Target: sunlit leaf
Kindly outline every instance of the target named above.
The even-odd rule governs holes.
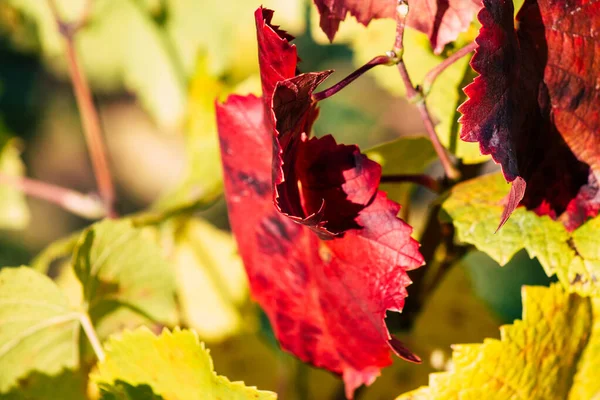
[[[572,233],[568,232],[561,222],[552,220],[549,216],[539,216],[534,212],[521,207],[517,208],[511,217],[499,231],[495,233],[504,208],[503,199],[510,189],[500,173],[483,176],[460,184],[453,188],[448,199],[443,204],[444,210],[448,213],[456,228],[459,240],[472,244],[502,265],[506,264],[518,250],[525,248],[531,257],[537,257],[549,276],[556,274],[561,282],[572,290],[585,294],[600,293],[598,282],[600,275],[600,265],[597,249],[600,245],[600,236],[592,232],[598,225],[598,217],[590,221]]]
[[[594,367],[598,365],[599,322],[600,316],[597,302],[574,294],[568,294],[558,285],[547,287],[523,287],[523,320],[501,327],[501,339],[487,339],[481,344],[466,344],[453,346],[453,369],[449,372],[430,375],[429,387],[401,396],[397,400],[420,399],[530,399],[590,399],[600,395],[600,386],[597,379],[592,378],[595,374]]]
[[[79,323],[80,313],[71,308],[67,299],[55,284],[47,277],[27,267],[5,268],[0,271],[0,372],[0,392],[4,392],[34,370],[49,375],[58,375],[63,368],[76,368],[79,362]]]
[[[83,286],[84,296],[93,317],[101,310],[110,311],[117,305],[125,306],[154,320],[167,324],[174,324],[177,319],[175,311],[175,294],[176,286],[173,271],[163,256],[159,247],[149,238],[144,236],[142,231],[133,227],[129,221],[106,220],[93,225],[82,234],[74,251],[73,264],[76,274]]]
[[[271,392],[259,391],[252,387],[247,387],[241,382],[231,382],[225,377],[217,375],[214,371],[212,360],[204,346],[198,339],[197,335],[191,331],[176,330],[172,332],[165,330],[158,337],[146,329],[142,328],[135,331],[126,331],[121,336],[110,339],[106,346],[106,360],[98,364],[98,372],[92,375],[92,379],[105,387],[113,385],[118,380],[134,386],[145,384],[150,386],[154,393],[161,396],[165,400],[188,399],[214,399],[219,398],[235,400],[256,399],[275,399],[276,395]]]

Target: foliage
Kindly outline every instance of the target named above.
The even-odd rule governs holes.
[[[453,357],[453,371],[431,375],[429,387],[398,397],[398,399],[447,399],[470,398],[509,399],[516,397],[530,399],[567,399],[594,398],[600,393],[600,385],[590,377],[598,359],[598,316],[597,301],[574,294],[568,294],[557,284],[549,288],[523,287],[523,320],[501,327],[501,340],[488,339],[482,344],[454,346]]]
[[[156,394],[165,400],[181,398],[209,399],[222,398],[239,400],[250,399],[276,399],[275,393],[261,392],[245,386],[240,382],[230,382],[227,378],[217,375],[213,370],[212,361],[207,351],[193,332],[177,330],[171,332],[164,330],[158,337],[145,328],[131,332],[124,332],[120,338],[113,338],[106,344],[107,354],[106,359],[98,364],[98,372],[93,374],[93,380],[99,384],[102,391],[109,393],[121,392],[123,385],[114,386],[114,382],[122,382],[129,386],[136,386],[147,385]],[[136,393],[132,398],[139,398],[140,394]]]
[[[589,399],[599,397],[600,333],[600,122],[600,3],[594,0],[265,0],[265,6],[244,0],[224,4],[191,0],[8,0],[0,3],[0,256],[0,310],[0,399],[124,400],[325,398],[392,399]],[[79,115],[90,161],[70,132]],[[150,175],[155,191],[141,200],[129,186],[145,185]],[[63,214],[65,210],[90,219],[89,206],[104,217],[90,223]],[[29,267],[7,262],[14,252],[30,254]],[[129,156],[133,151],[152,171],[143,171]],[[128,134],[131,148],[121,150]]]

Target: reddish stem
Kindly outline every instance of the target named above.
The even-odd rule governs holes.
[[[424,187],[430,190],[435,193],[441,193],[442,189],[440,183],[436,180],[428,175],[420,174],[399,174],[397,175],[386,175],[382,176],[380,182],[383,183],[414,183]]]
[[[10,186],[30,196],[42,199],[58,205],[67,210],[75,214],[88,219],[97,219],[102,218],[105,214],[105,210],[102,203],[94,198],[72,190],[28,178],[11,176],[0,173],[0,184]]]
[[[100,196],[105,204],[108,217],[113,218],[117,216],[114,209],[115,193],[102,134],[99,116],[93,101],[92,96],[87,80],[77,56],[75,45],[75,33],[85,25],[91,11],[92,0],[88,0],[86,11],[79,21],[72,23],[67,23],[60,18],[54,0],[48,0],[51,9],[59,30],[65,41],[67,61],[77,103],[82,120],[82,124]]]
[[[403,60],[404,47],[403,43],[403,39],[406,17],[408,14],[408,5],[403,0],[399,0],[397,10],[397,23],[395,43],[393,50],[398,58],[397,63],[398,70],[406,88],[406,94],[409,101],[416,103],[424,123],[427,132],[442,165],[446,175],[450,180],[457,180],[460,176],[460,172],[455,168],[444,147],[441,143],[435,131],[434,125],[428,110],[422,92],[413,86],[413,85]]]
[[[446,69],[463,57],[475,50],[478,46],[477,42],[472,42],[458,50],[443,61],[427,73],[424,79],[423,84],[423,89],[425,93],[428,93],[431,87],[439,75]]]
[[[312,94],[312,98],[316,101],[320,101],[330,97],[337,93],[355,80],[363,74],[374,67],[380,65],[389,65],[394,62],[393,57],[387,56],[377,56],[365,64],[331,87],[320,92]]]

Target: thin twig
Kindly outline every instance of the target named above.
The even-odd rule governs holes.
[[[58,205],[66,210],[84,218],[91,219],[98,219],[104,217],[106,212],[102,203],[93,197],[66,188],[27,178],[10,176],[0,173],[0,184],[10,186],[17,189],[30,196],[42,199]]]
[[[86,11],[78,21],[70,23],[63,21],[59,15],[54,0],[47,0],[52,12],[59,31],[64,38],[66,49],[66,54],[71,79],[78,107],[82,120],[82,124],[96,179],[100,196],[104,202],[108,217],[115,217],[116,213],[114,209],[115,193],[107,158],[106,151],[102,135],[100,121],[86,77],[79,62],[75,45],[75,35],[85,24],[91,12],[92,0],[87,1]]]
[[[472,42],[458,50],[428,72],[425,77],[423,83],[423,90],[426,95],[430,91],[431,87],[437,78],[443,71],[462,58],[476,49],[478,46],[476,42]]]
[[[103,362],[106,357],[100,341],[89,316],[86,312],[81,312],[79,320],[84,331],[96,355],[99,362]]]
[[[435,193],[441,193],[442,188],[439,182],[433,178],[427,175],[423,174],[401,174],[397,175],[382,175],[380,182],[383,183],[414,183],[424,187],[430,190]]]
[[[380,65],[393,65],[394,59],[388,55],[382,56],[377,56],[353,72],[336,84],[331,87],[320,92],[316,93],[312,95],[313,100],[318,101],[323,100],[332,96],[341,90],[363,74],[374,67]]]
[[[446,175],[450,180],[457,180],[460,176],[460,172],[455,168],[446,151],[439,139],[435,130],[434,125],[426,105],[422,92],[413,86],[405,64],[403,60],[404,47],[403,40],[406,19],[409,9],[408,4],[403,0],[399,0],[397,10],[397,21],[396,36],[393,51],[398,59],[396,61],[398,70],[406,88],[406,93],[408,100],[416,104],[425,125],[426,130],[443,167]]]

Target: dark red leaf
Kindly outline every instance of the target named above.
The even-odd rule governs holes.
[[[482,154],[490,154],[501,167],[508,182],[515,182],[507,200],[501,226],[510,215],[519,202],[538,213],[562,219],[570,230],[577,226],[576,221],[581,221],[582,215],[591,216],[598,208],[598,199],[594,192],[595,178],[589,174],[590,169],[565,142],[564,134],[575,135],[577,130],[560,131],[555,123],[554,109],[551,105],[550,91],[543,77],[548,74],[547,62],[550,51],[545,38],[546,28],[536,1],[527,0],[517,16],[520,28],[514,29],[512,0],[484,0],[484,7],[478,15],[482,25],[477,41],[479,46],[471,62],[473,69],[481,75],[464,89],[469,99],[460,107],[462,128],[461,139],[468,141],[479,141]]]
[[[298,59],[296,47],[288,43],[295,38],[283,30],[278,26],[271,23],[274,11],[260,7],[255,12],[255,20],[257,31],[257,35],[259,50],[259,63],[261,74],[263,97],[268,104],[265,105],[268,109],[271,105],[270,103],[276,83],[295,76]]]
[[[346,176],[348,192],[358,199],[370,196],[372,201],[357,214],[356,221],[362,228],[346,230],[343,236],[323,241],[307,227],[296,223],[273,208],[271,189],[272,165],[272,130],[267,123],[262,100],[256,97],[231,96],[224,105],[217,105],[217,117],[225,181],[225,190],[231,224],[248,274],[252,293],[268,315],[281,346],[305,361],[342,375],[346,386],[346,393],[349,399],[358,385],[371,383],[379,374],[381,368],[391,363],[390,350],[409,361],[421,361],[389,334],[384,321],[386,310],[402,310],[409,280],[406,272],[423,264],[418,243],[410,237],[412,229],[396,216],[400,206],[387,199],[383,192],[378,191],[371,196]],[[380,170],[376,170],[354,146],[338,146],[331,137],[301,140],[298,155],[306,165],[334,164],[326,156],[336,157],[343,154],[361,161],[376,175],[372,179],[379,182]],[[305,180],[318,186],[320,182]]]
[[[551,102],[553,119],[559,131],[577,158],[591,167],[597,179],[600,179],[600,56],[600,2],[596,0],[538,0],[539,6],[545,29],[548,51],[548,58],[543,80],[547,86]]]
[[[407,25],[428,35],[436,53],[440,53],[446,44],[455,40],[460,32],[466,31],[473,19],[475,14],[481,7],[481,0],[413,0],[408,2],[410,7],[407,21]],[[366,26],[372,19],[383,18],[396,18],[396,8],[398,4],[398,0],[314,0],[321,16],[319,25],[332,42],[339,27],[340,22],[344,20],[349,13]],[[391,45],[394,38],[390,38]]]

